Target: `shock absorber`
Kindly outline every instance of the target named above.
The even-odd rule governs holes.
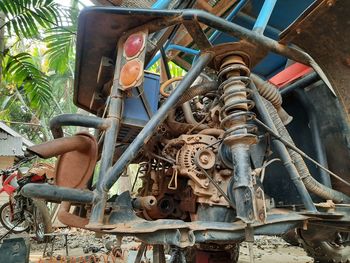
[[[250,71],[242,55],[234,54],[226,57],[222,60],[219,72],[219,77],[222,82],[218,89],[222,92],[221,99],[224,105],[221,109],[221,126],[225,131],[223,142],[229,150],[232,157],[233,171],[233,175],[228,186],[227,192],[230,199],[235,203],[236,207],[237,218],[249,224],[255,221],[256,217],[255,201],[253,183],[250,162],[250,154],[249,149],[251,145],[257,143],[256,126],[248,122],[254,117],[254,113],[250,111],[254,105],[253,101],[249,99],[250,95],[250,89],[246,88],[249,82]]]

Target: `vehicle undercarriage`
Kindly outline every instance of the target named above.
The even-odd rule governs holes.
[[[258,30],[249,30],[215,15],[195,9],[173,10],[153,10],[97,7],[85,9],[79,19],[76,77],[74,100],[77,105],[95,115],[63,114],[52,119],[51,127],[55,140],[28,148],[28,152],[44,158],[59,156],[56,166],[55,184],[27,185],[22,188],[23,195],[61,203],[58,219],[67,225],[115,235],[133,235],[148,244],[166,244],[182,248],[194,247],[206,251],[232,251],[236,255],[238,244],[243,241],[254,242],[254,235],[281,235],[301,242],[309,255],[322,262],[345,262],[350,259],[349,235],[350,225],[350,194],[348,94],[349,61],[343,57],[348,51],[349,32],[337,33],[348,20],[345,10],[350,6],[346,1],[317,1],[282,34],[279,42],[265,36]],[[185,28],[198,52],[184,78],[173,78],[166,69],[167,57],[163,56],[166,74],[162,81],[153,74],[143,70],[157,52],[162,50],[172,31],[180,26]],[[314,72],[279,91],[277,87],[254,73],[253,69],[270,51],[312,68]],[[108,192],[124,173],[129,164],[139,164],[137,176],[143,183],[134,196],[128,191],[111,197]],[[203,26],[234,36],[238,41],[212,45]],[[78,126],[94,128],[95,134],[82,133],[63,137],[63,126]],[[93,184],[94,170],[99,160],[99,171]],[[78,213],[69,213],[72,205],[80,208]],[[238,259],[232,254],[225,262],[234,262]]]

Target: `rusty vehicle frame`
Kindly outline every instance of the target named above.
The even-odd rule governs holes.
[[[181,25],[185,27],[200,51],[196,61],[171,94],[154,114],[118,159],[114,162],[115,149],[114,144],[120,131],[123,103],[125,96],[118,81],[114,81],[108,98],[109,108],[106,118],[73,114],[66,114],[55,117],[51,122],[51,129],[55,139],[64,140],[62,126],[79,126],[93,128],[104,134],[101,157],[99,176],[94,190],[51,185],[26,185],[22,191],[25,196],[72,204],[86,204],[92,206],[90,218],[81,222],[84,228],[110,234],[133,235],[150,244],[167,244],[183,247],[192,246],[196,243],[230,243],[242,241],[249,235],[281,235],[295,228],[304,229],[320,226],[331,227],[339,231],[348,231],[350,224],[350,197],[342,192],[323,186],[326,192],[322,197],[332,196],[336,204],[330,209],[319,209],[313,201],[310,190],[306,188],[304,179],[299,173],[290,152],[299,150],[280,136],[280,131],[272,119],[268,104],[261,95],[254,81],[249,81],[248,88],[260,118],[252,116],[258,126],[274,138],[272,142],[278,155],[287,171],[301,198],[303,207],[300,211],[292,211],[287,208],[272,208],[259,220],[252,219],[248,212],[251,205],[247,204],[238,213],[240,220],[233,222],[210,222],[200,221],[188,222],[172,219],[161,219],[149,221],[134,215],[134,202],[129,192],[124,192],[111,203],[108,199],[108,192],[121,176],[123,172],[154,134],[158,127],[167,117],[170,110],[174,108],[184,93],[193,83],[206,67],[220,71],[221,58],[225,55],[222,47],[212,46],[200,24],[226,33],[240,40],[227,49],[240,50],[250,54],[252,59],[249,66],[254,65],[270,51],[311,67],[315,70],[314,78],[320,77],[328,87],[334,90],[342,98],[347,101],[344,80],[339,81],[333,68],[329,67],[327,61],[315,51],[312,58],[307,52],[313,44],[311,39],[307,43],[308,36],[300,37],[311,33],[304,32],[296,34],[296,41],[304,50],[288,44],[294,33],[293,28],[289,28],[283,37],[283,41],[279,42],[267,37],[256,31],[252,31],[209,13],[198,10],[155,10],[120,8],[93,7],[83,10],[79,18],[79,32],[83,32],[78,35],[78,50],[75,88],[78,94],[79,89],[87,89],[96,83],[96,75],[88,76],[90,71],[96,71],[96,62],[103,56],[115,57],[116,70],[113,79],[118,79],[120,70],[120,54],[115,55],[115,47],[120,48],[130,34],[147,29],[149,34],[161,31],[166,28]],[[332,15],[333,10],[326,14],[327,9],[336,6],[343,7],[336,1],[318,1],[312,8],[312,17],[319,13]],[[75,103],[95,114],[98,108],[105,103],[97,99],[89,104],[94,106],[89,108],[83,98],[75,96]],[[163,45],[166,39],[161,39],[147,50],[146,61],[150,60]],[[40,145],[30,148],[33,153],[43,152]],[[240,162],[245,162],[241,148],[235,148],[239,153]],[[93,28],[91,24],[104,16],[103,22]],[[235,197],[237,204],[244,195],[238,193]],[[105,42],[98,42],[105,34],[110,36]],[[106,29],[102,34],[97,33],[101,25]],[[95,35],[94,39],[85,39],[85,35]],[[128,17],[134,18],[128,23],[124,23]],[[243,139],[239,144],[250,143]],[[303,23],[303,16],[297,23]],[[302,85],[300,81],[293,86]],[[64,208],[67,212],[70,206]],[[311,21],[316,19],[308,17]]]

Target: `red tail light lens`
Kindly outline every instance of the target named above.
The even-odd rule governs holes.
[[[143,70],[143,66],[141,61],[137,59],[136,60],[132,60],[126,63],[122,68],[120,74],[120,84],[125,88],[133,86],[140,78],[142,74]]]
[[[124,49],[126,57],[130,58],[136,56],[142,49],[144,45],[144,34],[142,33],[137,33],[130,35],[127,39],[124,45]]]

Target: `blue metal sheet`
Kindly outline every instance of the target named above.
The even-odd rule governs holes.
[[[124,108],[122,124],[130,126],[142,127],[146,124],[149,119],[149,117],[141,99],[140,93],[139,95],[136,88],[132,88],[132,96],[127,98],[125,101]],[[144,78],[144,93],[150,107],[151,112],[154,113],[158,110],[159,93],[159,86],[160,88],[159,79],[159,75],[151,73],[145,73]]]
[[[302,12],[314,2],[314,0],[301,0],[297,1],[293,0],[279,0],[276,4],[269,20],[266,30],[264,31],[264,35],[273,39],[277,40],[280,32],[287,28]],[[270,77],[282,70],[287,62],[286,58],[270,52],[253,70],[253,72],[266,78]],[[246,28],[252,29],[263,4],[265,0],[251,0],[251,7],[250,15],[240,13],[234,18],[233,22]],[[224,33],[218,34],[213,42],[215,44],[237,41],[238,40]]]

